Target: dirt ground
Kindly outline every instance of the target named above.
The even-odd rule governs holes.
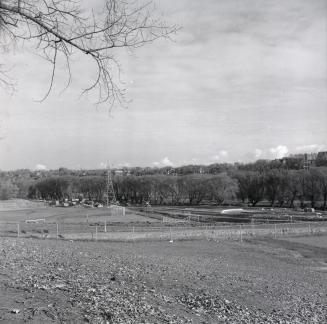
[[[327,323],[327,248],[283,240],[259,239],[243,242],[219,242],[202,240],[198,241],[119,243],[107,242],[77,242],[28,239],[0,238],[0,322],[55,323],[79,323],[83,322],[100,323]]]

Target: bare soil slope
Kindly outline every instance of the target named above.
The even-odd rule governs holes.
[[[134,323],[241,323],[327,323],[327,273],[318,268],[327,258],[327,249],[320,248],[318,255],[314,253],[315,247],[311,246],[315,258],[311,258],[309,253],[305,258],[299,245],[289,242],[270,240],[259,240],[241,243],[205,241],[121,243],[80,242],[0,238],[0,320],[32,323],[49,322]]]

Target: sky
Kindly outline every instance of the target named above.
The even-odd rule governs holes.
[[[131,54],[120,50],[115,54],[122,67],[122,78],[128,91],[129,107],[115,107],[110,113],[107,106],[95,107],[90,97],[79,95],[94,67],[86,61],[76,59],[72,85],[64,92],[60,92],[67,78],[64,67],[57,72],[55,87],[47,100],[41,103],[37,101],[46,93],[52,68],[27,46],[0,53],[0,61],[16,83],[14,93],[0,87],[0,170],[7,170],[23,168],[36,169],[74,168],[103,168],[108,162],[112,167],[133,166],[176,166],[188,164],[205,164],[225,162],[247,162],[259,159],[272,159],[298,153],[327,150],[327,1],[283,0],[155,0],[156,13],[169,23],[180,25],[181,29],[172,41],[161,40],[137,49]],[[100,0],[94,0],[94,6],[99,5]]]

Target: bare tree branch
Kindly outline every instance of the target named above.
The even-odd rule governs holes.
[[[0,32],[12,42],[37,40],[36,49],[38,53],[52,64],[52,70],[49,88],[43,100],[47,98],[51,91],[54,83],[58,55],[59,53],[65,57],[69,78],[65,88],[70,85],[72,76],[70,66],[72,55],[78,52],[91,58],[95,64],[97,71],[97,76],[82,93],[98,90],[98,103],[107,103],[111,104],[124,102],[125,90],[116,80],[114,71],[118,71],[119,75],[120,66],[115,57],[115,49],[122,48],[134,49],[160,38],[168,38],[178,30],[178,26],[169,26],[160,20],[154,18],[151,10],[152,4],[149,2],[138,6],[136,1],[110,0],[103,0],[103,10],[87,9],[88,2],[81,0],[0,0]],[[0,73],[0,84],[4,80]]]

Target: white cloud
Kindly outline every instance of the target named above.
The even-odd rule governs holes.
[[[198,163],[198,159],[196,158],[192,158],[190,163],[192,163],[190,164],[194,164]],[[185,164],[189,164],[189,163],[185,163]]]
[[[214,155],[211,159],[212,161],[217,162],[221,162],[226,160],[229,154],[228,153],[226,150],[221,150],[217,153],[219,154]]]
[[[119,168],[127,168],[131,167],[131,164],[128,162],[122,162],[124,163],[120,163],[116,166]]]
[[[160,162],[165,166],[171,166],[174,164],[168,159],[170,158],[166,157]]]
[[[37,164],[34,169],[37,171],[40,171],[47,170],[47,167],[45,165],[41,164]]]
[[[182,160],[177,163],[176,164],[184,166],[187,165],[201,164],[201,163],[198,159],[193,157],[194,158],[192,158],[188,160]]]
[[[107,163],[103,162],[100,162],[99,167],[101,169],[106,169],[107,167]]]
[[[322,144],[312,144],[310,145],[297,146],[295,149],[295,151],[298,153],[316,153],[321,151],[325,151],[326,149],[326,145]]]
[[[164,157],[160,162],[153,162],[153,165],[157,167],[173,166],[173,162],[170,161],[168,157]]]
[[[114,164],[110,164],[110,167],[111,169],[116,168],[122,168],[127,167],[127,168],[131,166],[132,165],[128,162],[121,162],[123,163]],[[109,165],[108,162],[100,162],[99,167],[101,169],[106,169],[108,166]]]
[[[254,154],[256,159],[258,159],[262,157],[263,151],[260,149],[255,149],[255,153]]]
[[[219,155],[223,158],[227,158],[228,154],[229,153],[225,150],[221,150],[219,153]]]
[[[256,148],[253,153],[248,154],[248,155],[251,160],[254,159],[256,160],[261,159],[276,159],[284,157],[288,155],[289,151],[288,147],[284,145],[278,145],[278,146],[267,149],[262,149]]]
[[[289,150],[286,145],[278,145],[278,146],[274,148],[270,148],[269,151],[269,152],[272,158],[280,158],[284,157],[288,154]]]

